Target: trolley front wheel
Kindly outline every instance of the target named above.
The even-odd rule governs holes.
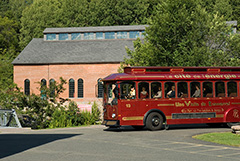
[[[146,125],[147,129],[152,130],[150,131],[160,130],[162,127],[163,123],[163,119],[162,115],[156,112],[153,112],[149,114],[146,121]]]

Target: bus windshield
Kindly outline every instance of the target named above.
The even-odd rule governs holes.
[[[104,88],[105,92],[104,91],[105,95],[106,99],[105,99],[107,104],[116,105],[118,104],[118,100],[117,102],[118,96],[118,86],[116,82],[113,82],[105,84]]]

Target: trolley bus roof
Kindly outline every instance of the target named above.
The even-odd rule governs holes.
[[[112,74],[104,78],[103,81],[130,80],[183,80],[216,80],[223,80],[240,79],[240,67],[125,67],[124,69],[124,73],[120,73]]]

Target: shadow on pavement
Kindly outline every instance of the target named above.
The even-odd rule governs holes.
[[[169,125],[169,128],[166,130],[173,130],[194,129],[202,129],[219,128],[228,129],[230,128],[225,125],[219,124],[185,124],[181,125]],[[103,130],[105,131],[116,132],[120,132],[137,131],[147,131],[147,129],[146,128],[140,129],[136,129],[131,126],[120,126],[122,127],[113,128],[115,127],[110,127],[106,129]],[[163,127],[160,131],[165,129],[164,124]]]
[[[79,135],[80,134],[1,134],[0,137],[0,159],[5,157],[13,155],[38,146],[52,142],[58,140],[65,139]]]

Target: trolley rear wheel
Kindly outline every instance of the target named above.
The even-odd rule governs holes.
[[[146,125],[147,129],[152,130],[150,131],[160,130],[162,127],[163,123],[163,119],[162,115],[157,112],[153,112],[149,114],[146,121]]]

